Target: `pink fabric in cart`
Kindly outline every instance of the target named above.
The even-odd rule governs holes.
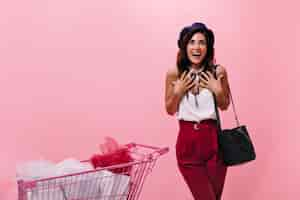
[[[127,163],[133,161],[133,159],[130,154],[130,153],[127,148],[118,144],[116,140],[110,137],[106,137],[105,140],[106,140],[104,144],[100,144],[100,149],[102,153],[103,154],[96,154],[91,157],[91,162],[94,167],[94,168],[101,167],[106,167],[119,164]],[[130,171],[131,167],[129,167],[125,169],[115,169],[111,170],[112,172],[117,173],[121,173]]]

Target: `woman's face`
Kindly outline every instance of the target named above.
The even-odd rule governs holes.
[[[205,57],[207,52],[207,42],[205,37],[203,33],[197,32],[199,33],[195,33],[189,41],[186,49],[188,58],[192,65],[196,65],[198,66],[201,64]]]

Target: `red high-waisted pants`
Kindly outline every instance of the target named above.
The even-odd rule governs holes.
[[[220,152],[218,151],[217,132],[216,120],[205,120],[198,123],[184,121],[180,120],[179,123],[179,132],[176,145],[176,155],[179,169],[195,200],[220,200],[224,185],[227,168],[224,164]]]

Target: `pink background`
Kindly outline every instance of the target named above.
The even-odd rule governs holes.
[[[170,146],[171,152],[161,158],[152,174],[148,177],[140,199],[164,199],[183,200],[192,198],[176,166],[174,147],[178,128],[175,118],[168,117],[164,109],[164,88],[165,74],[168,69],[175,66],[176,44],[179,31],[185,25],[201,20],[214,29],[216,37],[216,54],[217,62],[223,64],[227,69],[240,120],[247,125],[257,149],[257,160],[244,166],[229,169],[224,192],[224,199],[236,200],[240,199],[247,200],[267,199],[278,200],[295,199],[300,193],[298,186],[300,175],[299,147],[300,135],[298,124],[299,95],[296,80],[300,74],[298,56],[300,40],[296,36],[300,34],[300,29],[296,9],[300,5],[294,1],[237,1],[231,0],[189,1],[153,0],[149,1],[127,0],[98,1],[60,0],[1,1],[0,10],[0,91],[1,157],[0,174],[0,200],[16,199],[14,179],[16,165],[23,161],[42,158],[58,161],[70,157],[85,159],[97,151],[97,147],[105,135],[109,135],[124,143],[132,141],[159,146]],[[223,114],[225,127],[234,126],[231,109]]]

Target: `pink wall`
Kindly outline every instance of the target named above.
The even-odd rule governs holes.
[[[293,199],[300,194],[297,183],[300,177],[298,156],[300,152],[298,145],[300,138],[298,124],[299,94],[296,81],[300,73],[298,52],[300,41],[296,36],[300,34],[300,26],[296,27],[296,9],[298,3],[286,1],[233,1],[188,1],[161,1],[157,0],[147,1],[100,1],[58,0],[22,1],[10,0],[0,5],[0,64],[1,68],[0,79],[1,96],[0,101],[1,146],[0,157],[2,161],[0,167],[0,200],[15,199],[13,180],[16,164],[22,161],[43,158],[57,161],[72,156],[83,159],[88,157],[97,150],[97,146],[105,135],[111,135],[123,143],[131,141],[162,146],[166,145],[171,148],[170,153],[159,161],[156,168],[146,182],[141,199],[168,199],[179,200],[191,198],[189,193],[176,167],[174,147],[177,133],[177,124],[175,119],[167,116],[164,110],[164,80],[167,69],[175,66],[176,44],[177,36],[182,26],[197,21],[204,21],[215,30],[217,61],[227,67],[233,92],[241,121],[247,125],[257,148],[257,160],[244,166],[230,169],[224,192],[224,199],[236,200],[240,199],[249,200],[265,199],[280,200]],[[233,114],[229,111],[223,114],[225,126],[232,126]]]

